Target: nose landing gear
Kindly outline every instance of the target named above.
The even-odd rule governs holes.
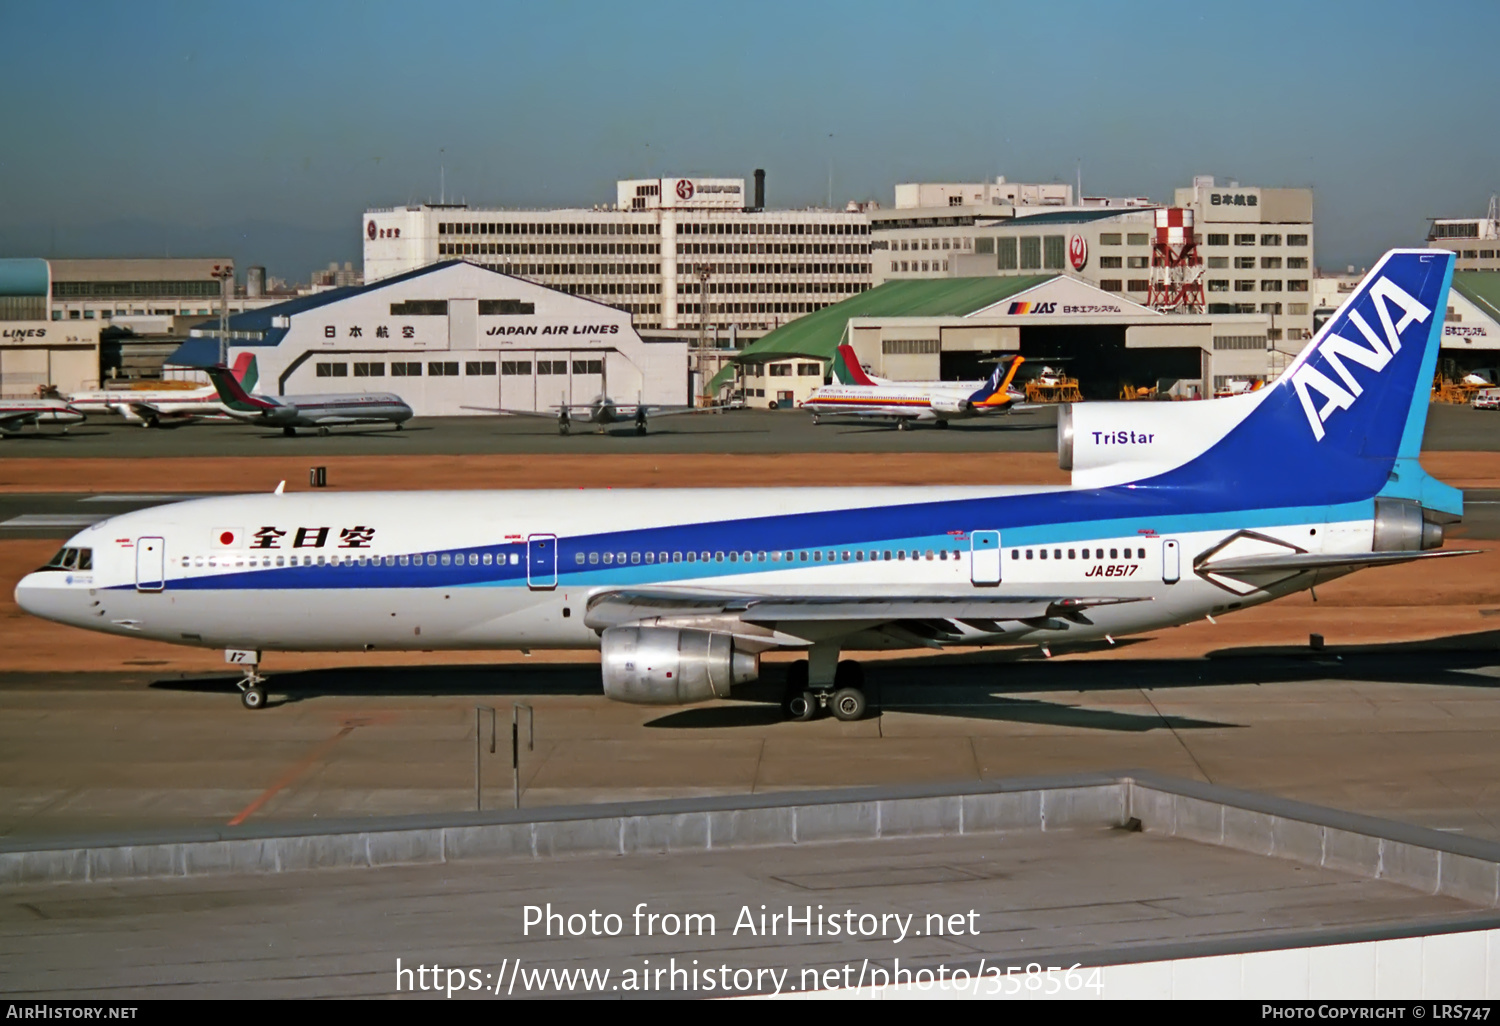
[[[263,708],[266,701],[266,695],[263,685],[267,682],[267,678],[258,672],[258,662],[260,653],[247,650],[226,650],[226,661],[241,666],[244,676],[236,683],[241,693],[242,704],[246,709],[253,710]]]

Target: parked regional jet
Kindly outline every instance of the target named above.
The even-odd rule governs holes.
[[[822,415],[847,415],[893,421],[900,430],[906,430],[913,421],[934,422],[940,427],[947,427],[947,421],[1013,411],[1025,396],[1010,385],[1024,358],[1018,355],[1002,359],[996,366],[989,379],[975,387],[973,382],[893,382],[869,378],[860,366],[851,348],[841,345],[840,354],[847,372],[860,384],[830,384],[817,389],[799,405],[813,413],[813,423],[818,423]]]
[[[62,424],[64,433],[68,430],[68,426],[85,420],[84,414],[70,405],[66,400],[52,398],[0,400],[0,437],[18,433],[20,428],[29,425],[35,425],[40,433],[42,423]]]
[[[52,563],[18,583],[16,601],[32,615],[103,632],[226,650],[227,661],[244,664],[243,703],[253,709],[265,703],[261,655],[272,650],[600,649],[604,695],[622,701],[667,704],[731,697],[733,686],[758,676],[762,652],[780,647],[808,653],[790,667],[783,709],[793,719],[861,717],[867,709],[858,665],[840,654],[860,650],[1006,645],[1051,649],[1192,622],[1255,606],[1363,568],[1466,553],[1442,549],[1444,526],[1461,518],[1462,494],[1426,474],[1418,460],[1454,259],[1450,251],[1390,251],[1275,383],[1253,393],[1202,403],[1088,403],[1069,408],[1059,427],[1059,462],[1074,473],[1071,487],[771,488],[262,494],[202,499],[121,514],[74,535]]]
[[[146,427],[159,427],[165,422],[184,422],[200,418],[229,419],[228,413],[221,401],[214,386],[210,384],[196,388],[178,389],[109,389],[78,392],[69,397],[69,402],[84,413],[113,413]],[[258,368],[254,354],[242,353],[236,359],[232,373],[245,392],[253,392],[258,382]]]
[[[286,436],[295,436],[297,427],[315,427],[320,435],[327,435],[331,426],[377,423],[392,423],[398,431],[404,422],[413,416],[413,410],[398,396],[391,393],[340,393],[321,395],[295,395],[276,398],[248,394],[224,366],[205,368],[227,413],[235,419],[258,425],[280,427]]]

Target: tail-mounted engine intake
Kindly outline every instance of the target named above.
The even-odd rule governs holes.
[[[1444,541],[1444,525],[1429,518],[1421,505],[1414,500],[1376,497],[1375,504],[1373,552],[1426,550],[1440,548]]]
[[[623,626],[608,628],[601,634],[601,658],[604,693],[609,699],[636,704],[683,704],[729,697],[732,685],[757,679],[759,670],[759,655],[736,648],[734,636],[716,632],[655,627]]]

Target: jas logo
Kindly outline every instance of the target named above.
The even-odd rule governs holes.
[[[1325,437],[1324,425],[1336,410],[1347,409],[1362,395],[1364,388],[1345,361],[1358,364],[1378,374],[1402,348],[1401,334],[1413,322],[1426,322],[1432,312],[1388,279],[1382,277],[1370,288],[1368,295],[1378,319],[1381,332],[1377,333],[1358,309],[1350,308],[1346,322],[1355,328],[1368,345],[1330,333],[1291,379],[1315,438],[1320,441]],[[1337,377],[1337,381],[1312,364],[1317,359]],[[1311,395],[1316,391],[1324,402],[1319,407]],[[1393,310],[1401,312],[1400,320],[1393,320]]]

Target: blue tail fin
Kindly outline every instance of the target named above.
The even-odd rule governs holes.
[[[1373,268],[1317,337],[1272,385],[1251,396],[1217,402],[1246,402],[1249,413],[1200,456],[1156,479],[1156,484],[1203,484],[1206,477],[1216,484],[1245,492],[1260,506],[1327,504],[1368,498],[1380,493],[1418,499],[1430,508],[1459,512],[1461,494],[1426,475],[1417,464],[1440,344],[1454,255],[1440,250],[1392,250]]]
[[[968,397],[969,402],[976,404],[981,404],[1001,391],[1007,378],[1006,372],[1008,365],[1008,361],[998,362],[986,383]]]

